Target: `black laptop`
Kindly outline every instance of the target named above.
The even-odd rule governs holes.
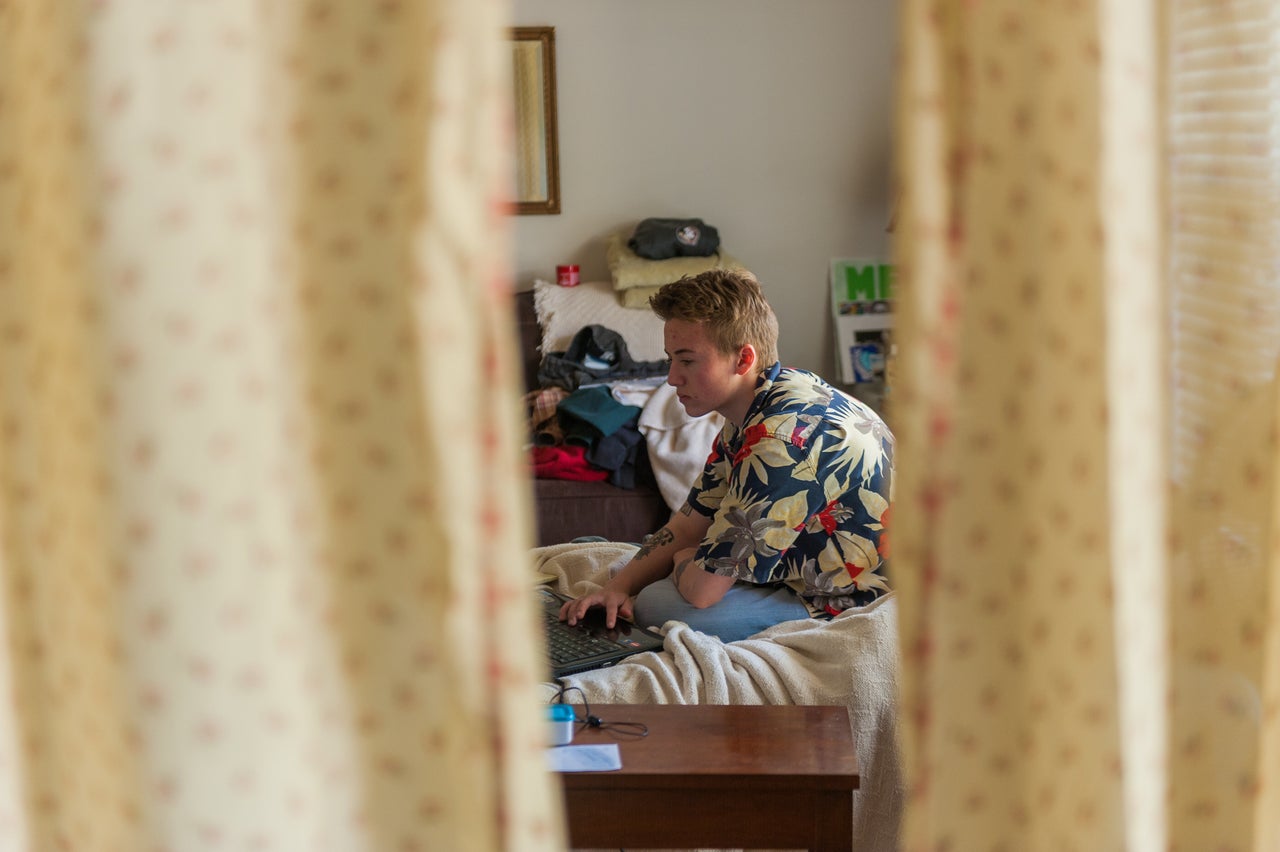
[[[656,630],[640,627],[619,617],[612,629],[604,627],[604,609],[593,607],[576,626],[559,620],[559,612],[563,604],[572,599],[540,585],[536,590],[544,618],[548,661],[552,676],[556,678],[608,666],[637,653],[662,649],[663,638]]]

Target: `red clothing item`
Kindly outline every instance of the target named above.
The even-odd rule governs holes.
[[[535,446],[532,450],[535,478],[557,479],[581,481],[604,481],[609,475],[608,471],[595,467],[585,460],[586,447],[578,445],[559,444],[551,446]]]

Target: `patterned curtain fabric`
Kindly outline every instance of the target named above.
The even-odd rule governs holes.
[[[490,0],[279,4],[254,2],[74,3],[0,3],[0,628],[0,848],[47,850],[466,850],[563,848],[558,792],[543,768],[538,645],[489,628],[498,619],[536,637],[528,595],[529,504],[523,470],[508,263],[506,113],[510,79],[504,4]]]
[[[1274,70],[1230,78],[1163,108],[1163,94],[1203,80],[1206,43],[1220,67],[1237,69],[1242,52],[1230,29],[1187,39],[1190,29],[1261,14],[1263,28],[1243,26],[1274,55],[1274,3],[1107,0],[1029,5],[1019,0],[943,3],[908,0],[903,5],[899,111],[898,326],[893,423],[899,442],[894,574],[903,619],[902,730],[910,792],[904,835],[906,850],[1269,850],[1276,849],[1280,647],[1275,342],[1262,342],[1276,303],[1276,253],[1242,252],[1228,240],[1176,237],[1206,223],[1251,245],[1276,241],[1275,198],[1280,197]],[[1212,157],[1233,150],[1261,155],[1245,182]],[[1257,111],[1252,135],[1206,115]],[[1191,311],[1181,294],[1196,289],[1215,310]],[[1207,429],[1204,406],[1189,411],[1184,393],[1215,402]],[[1231,285],[1246,274],[1260,290]],[[1177,270],[1196,286],[1173,287]],[[1221,369],[1227,348],[1236,369]]]
[[[1174,676],[1170,721],[1171,849],[1280,849],[1280,723],[1280,579],[1276,546],[1280,454],[1277,450],[1277,361],[1280,356],[1280,111],[1280,5],[1239,0],[1183,0],[1169,8],[1168,130],[1169,290],[1171,299],[1173,542],[1170,579]]]

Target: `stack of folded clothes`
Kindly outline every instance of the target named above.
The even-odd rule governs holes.
[[[719,268],[747,270],[721,247],[717,229],[698,219],[668,219],[650,218],[641,221],[629,238],[621,234],[613,234],[609,240],[606,256],[615,289],[621,303],[627,307],[646,308],[650,297],[663,285],[687,276]]]

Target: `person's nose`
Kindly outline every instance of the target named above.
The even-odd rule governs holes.
[[[669,366],[666,379],[666,383],[674,387],[679,387],[681,380],[677,373],[676,365],[673,364]]]

